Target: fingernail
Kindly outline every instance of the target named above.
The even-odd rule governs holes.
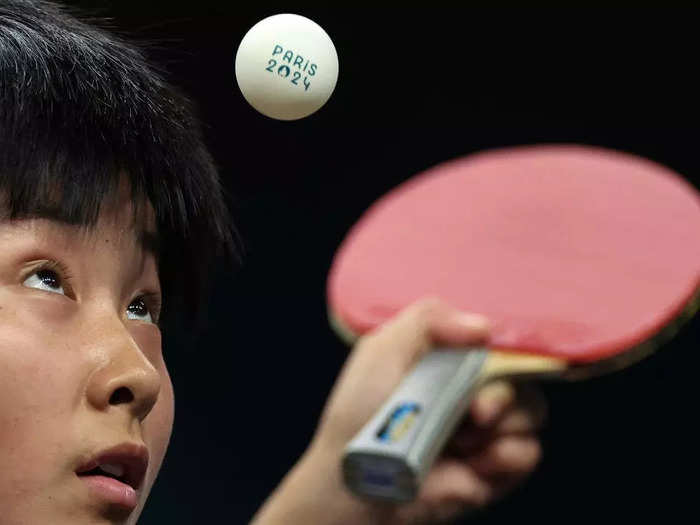
[[[473,329],[487,329],[489,326],[489,321],[485,316],[478,314],[471,313],[459,312],[456,317],[457,322],[468,328]]]

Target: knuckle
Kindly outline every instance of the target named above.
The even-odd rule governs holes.
[[[531,470],[539,461],[541,457],[541,447],[538,441],[533,438],[512,438],[502,441],[496,452],[499,461],[508,466],[508,469],[514,472],[522,473]]]

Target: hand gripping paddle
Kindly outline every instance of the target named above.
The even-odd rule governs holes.
[[[680,176],[659,164],[628,154],[590,147],[562,145],[512,148],[481,153],[442,164],[408,180],[375,203],[352,228],[336,253],[328,279],[327,296],[331,324],[349,342],[382,324],[412,302],[424,296],[437,296],[460,309],[485,315],[492,326],[488,349],[454,349],[429,352],[347,447],[342,464],[346,485],[357,494],[398,502],[413,500],[431,465],[464,414],[475,391],[492,379],[524,376],[580,379],[628,366],[653,351],[697,310],[700,294],[700,194]]]

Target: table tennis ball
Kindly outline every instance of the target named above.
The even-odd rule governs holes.
[[[253,26],[241,41],[235,58],[235,73],[239,87],[245,99],[259,112],[271,118],[282,120],[296,120],[312,114],[324,105],[334,90],[338,75],[338,57],[332,41],[326,32],[312,20],[295,14],[279,14],[264,19]]]

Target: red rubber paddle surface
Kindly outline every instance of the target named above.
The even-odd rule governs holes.
[[[700,195],[680,176],[657,163],[631,155],[592,147],[566,145],[521,147],[480,153],[440,165],[408,180],[375,203],[350,231],[334,257],[326,291],[331,314],[358,336],[380,325],[416,299],[435,295],[464,310],[484,314],[493,322],[489,347],[559,357],[581,364],[613,356],[649,338],[680,314],[700,285]]]

